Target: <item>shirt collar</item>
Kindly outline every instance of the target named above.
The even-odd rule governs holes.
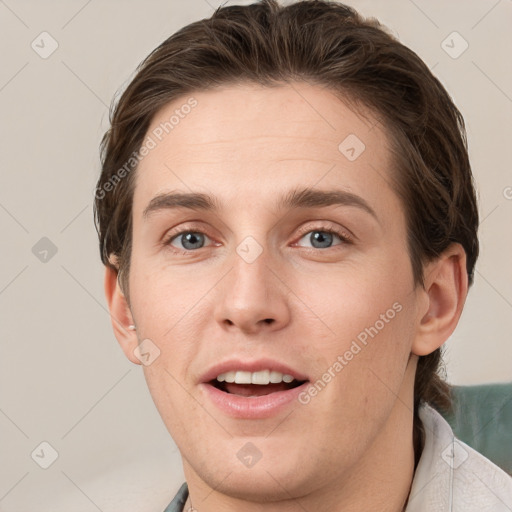
[[[442,416],[428,404],[422,403],[418,412],[425,431],[425,444],[413,479],[406,512],[466,512],[497,511],[512,512],[512,480],[507,474],[478,452],[456,438],[450,426]]]

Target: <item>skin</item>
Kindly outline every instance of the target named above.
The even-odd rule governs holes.
[[[134,351],[142,340],[149,339],[160,349],[160,356],[143,370],[154,402],[179,449],[194,508],[199,511],[401,511],[407,499],[415,467],[412,435],[414,378],[418,356],[433,352],[450,336],[459,319],[467,291],[464,250],[456,243],[425,268],[425,287],[415,286],[406,241],[406,219],[402,204],[390,185],[392,164],[385,130],[369,112],[356,112],[326,89],[302,83],[269,88],[251,84],[235,85],[193,94],[198,104],[141,162],[137,171],[133,208],[133,243],[128,300],[118,284],[115,270],[106,269],[105,288],[115,334],[129,360],[140,365]],[[349,349],[353,340],[397,303],[403,308],[307,405],[297,402],[275,417],[253,420],[231,418],[216,408],[202,393],[197,380],[211,366],[232,356],[243,359],[274,358],[317,380]],[[376,215],[351,205],[293,209],[275,207],[279,196],[293,188],[342,189],[363,198]],[[165,208],[144,219],[142,213],[154,195],[172,191],[210,193],[222,206],[218,212]],[[355,134],[367,147],[356,160],[350,162],[337,147],[350,134]],[[163,243],[181,228],[206,234],[202,248],[190,249],[179,235],[167,246]],[[253,237],[264,251],[250,264],[235,249],[248,236]],[[315,247],[311,235],[328,228],[351,234],[350,243],[334,235],[330,244]],[[247,442],[252,442],[263,456],[249,469],[236,456]],[[153,119],[148,135],[188,99],[181,98],[165,106]],[[126,329],[134,322],[137,332]]]

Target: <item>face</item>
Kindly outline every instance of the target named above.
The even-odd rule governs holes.
[[[392,171],[385,130],[371,115],[358,113],[326,89],[299,83],[272,88],[246,84],[199,92],[168,105],[155,116],[147,134],[156,144],[141,161],[136,176],[133,209],[133,244],[129,283],[131,308],[139,341],[150,345],[154,360],[143,368],[152,397],[183,458],[187,480],[239,497],[297,497],[363,470],[373,450],[391,436],[391,424],[412,400],[411,348],[419,315],[406,239],[406,222],[401,202],[391,187]]]

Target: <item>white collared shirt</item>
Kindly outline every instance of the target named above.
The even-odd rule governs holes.
[[[418,412],[425,429],[425,442],[423,451],[414,475],[406,512],[512,512],[512,477],[510,476],[484,456],[456,438],[450,426],[438,412],[427,404],[422,404]]]

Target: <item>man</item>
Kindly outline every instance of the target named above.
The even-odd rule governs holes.
[[[285,7],[269,0],[252,5],[220,8],[211,18],[187,26],[159,46],[144,62],[119,101],[102,146],[102,167],[95,204],[102,259],[106,266],[105,289],[115,334],[127,358],[143,367],[148,386],[162,418],[181,453],[186,481],[167,511],[336,511],[511,510],[512,479],[482,456],[454,438],[449,426],[433,407],[449,409],[449,388],[437,374],[441,347],[458,324],[478,254],[478,215],[462,117],[444,89],[418,56],[390,36],[375,20],[367,21],[343,4],[319,1],[298,2]]]

